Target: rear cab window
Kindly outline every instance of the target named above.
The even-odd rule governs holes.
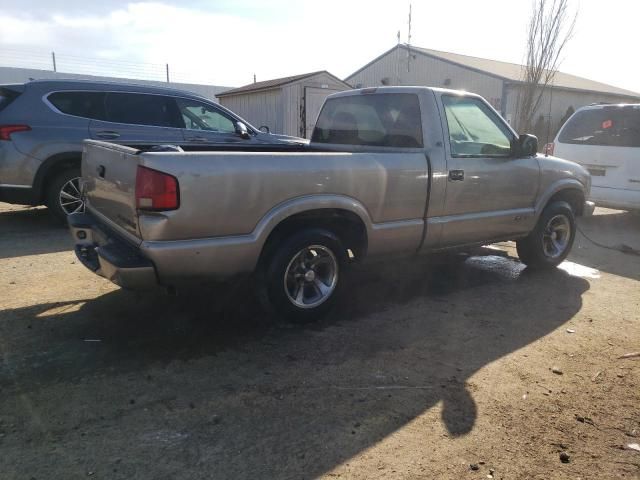
[[[383,94],[365,94],[332,98],[326,101],[320,113],[311,141],[317,143],[340,144],[387,147],[419,148],[423,147],[422,124],[418,96],[414,94],[400,93],[385,93]]]
[[[578,111],[570,118],[562,129],[558,138],[559,143],[569,144],[623,147],[640,147],[640,105],[628,105],[626,106],[608,106],[600,108],[594,108]]]

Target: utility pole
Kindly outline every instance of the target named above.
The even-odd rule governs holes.
[[[408,28],[407,54],[407,72],[411,71],[410,70],[410,66],[411,52],[410,48],[411,40],[411,22],[412,6],[410,2],[409,7]]]
[[[52,57],[53,69],[54,72],[57,72],[57,68],[56,61],[55,52],[52,51],[51,53]]]
[[[169,65],[167,62],[166,67],[166,82],[169,83],[170,83],[169,70]]]
[[[401,58],[400,57],[400,50],[401,34],[400,30],[398,30],[397,35],[397,43],[395,69],[396,85],[400,85],[400,74],[399,76]]]
[[[256,83],[256,75],[254,72],[253,77],[253,83]]]

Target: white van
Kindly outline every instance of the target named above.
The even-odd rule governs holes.
[[[628,210],[640,208],[640,104],[628,104],[610,105],[598,104],[580,108],[571,116],[561,128],[553,143],[544,147],[546,153],[579,163],[588,169],[592,177],[591,200],[601,206]]]

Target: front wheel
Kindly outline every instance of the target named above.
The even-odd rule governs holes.
[[[324,314],[332,307],[338,295],[343,278],[343,271],[347,261],[346,251],[339,239],[332,232],[322,229],[308,229],[295,234],[280,245],[266,259],[260,280],[261,300],[265,306],[290,320],[303,323],[312,321]]]
[[[574,242],[576,229],[575,218],[572,208],[567,202],[558,201],[550,204],[544,209],[534,230],[526,237],[516,242],[518,255],[521,261],[530,267],[540,269],[555,267],[565,260],[569,253]]]

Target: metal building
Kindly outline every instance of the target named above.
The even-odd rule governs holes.
[[[386,85],[419,85],[464,90],[482,95],[512,124],[517,117],[517,107],[519,91],[522,87],[524,69],[522,65],[405,45],[395,46],[349,76],[345,80],[356,88]],[[543,124],[534,133],[543,141],[551,141],[546,137],[553,137],[569,113],[584,105],[600,102],[611,103],[640,102],[640,94],[620,88],[561,72],[557,72],[550,88],[545,92],[540,106],[534,117]]]
[[[333,93],[350,89],[350,85],[326,71],[318,71],[305,74],[258,82],[223,92],[217,95],[221,104],[235,112],[257,127],[267,126],[271,132],[308,138],[311,134],[321,107],[326,97]]]

